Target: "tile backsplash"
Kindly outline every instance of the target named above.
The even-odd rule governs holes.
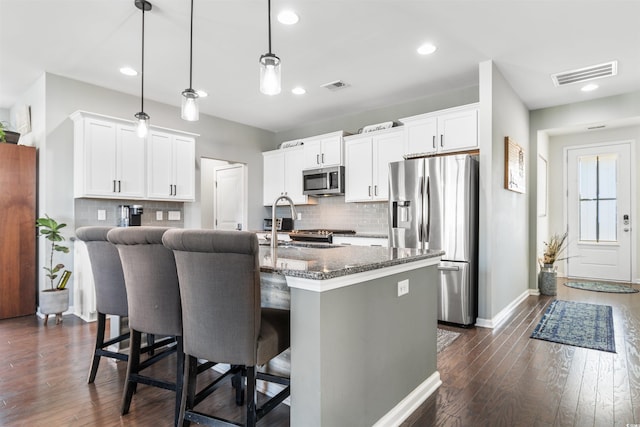
[[[117,209],[119,205],[141,205],[143,208],[143,213],[141,217],[141,223],[145,226],[155,226],[184,228],[184,204],[180,202],[171,202],[140,200],[123,200],[91,199],[77,198],[75,201],[75,227],[88,226],[117,226]],[[169,212],[179,212],[180,220],[168,220]],[[103,210],[107,217],[103,220],[98,219],[99,211]],[[162,220],[157,220],[156,217],[158,211],[162,212]]]
[[[388,234],[388,202],[345,203],[343,196],[317,198],[317,205],[302,205],[296,206],[296,211],[302,215],[302,220],[294,220],[294,228],[299,229],[314,229],[318,228],[335,229],[345,229],[352,230],[362,233],[373,233]],[[276,213],[278,217],[291,217],[290,207],[286,206],[277,207]],[[264,218],[271,218],[271,208],[264,207]]]

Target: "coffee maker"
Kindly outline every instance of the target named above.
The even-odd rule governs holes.
[[[141,226],[141,216],[143,213],[143,209],[142,205],[118,205],[117,212],[118,227]]]

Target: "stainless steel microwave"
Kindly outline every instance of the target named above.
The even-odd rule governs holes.
[[[312,196],[329,195],[343,195],[344,193],[345,170],[344,166],[337,166],[325,168],[306,170],[303,171],[303,194]]]

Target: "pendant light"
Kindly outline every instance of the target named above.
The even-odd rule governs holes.
[[[275,55],[271,51],[271,0],[268,0],[268,39],[269,51],[260,57],[260,91],[267,95],[275,95],[280,93],[281,89],[281,76],[280,59]]]
[[[192,76],[193,42],[193,0],[191,0],[190,43],[190,54],[189,87],[182,92],[182,104],[181,115],[182,119],[189,121],[198,121],[199,117],[198,97],[199,97],[198,93],[192,88]]]
[[[144,17],[145,11],[148,11],[152,9],[152,4],[145,0],[134,0],[135,6],[142,11],[142,56],[141,79],[141,111],[135,114],[135,118],[137,119],[136,132],[138,137],[145,138],[149,129],[149,115],[144,112]]]

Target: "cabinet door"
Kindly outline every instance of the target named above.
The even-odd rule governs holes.
[[[103,196],[114,197],[117,188],[116,177],[116,125],[108,122],[91,119],[85,119],[83,134],[84,154],[84,191],[82,192],[84,196]]]
[[[152,131],[149,135],[148,140],[148,190],[147,194],[148,198],[171,200],[173,197],[173,182],[174,176],[172,154],[172,138],[170,134],[161,133]]]
[[[303,166],[305,155],[304,149],[287,149],[284,154],[284,188],[285,194],[289,196],[294,202],[296,204],[307,204],[307,196],[303,195],[303,180],[302,176]]]
[[[388,200],[388,190],[389,162],[403,161],[403,141],[401,132],[397,132],[390,134],[382,135],[374,138],[373,145],[373,200],[380,200],[378,201]]]
[[[368,137],[353,139],[345,142],[345,202],[369,201],[372,197],[372,138]]]
[[[477,109],[472,109],[455,112],[443,115],[438,117],[438,126],[440,150],[444,152],[449,152],[473,149],[478,148],[478,138]]]
[[[271,206],[277,197],[284,193],[285,170],[284,153],[280,150],[268,152],[263,152],[263,204],[266,206]]]
[[[304,156],[304,169],[313,169],[322,167],[321,164],[321,139],[316,139],[318,140],[305,141],[303,146]]]
[[[405,135],[406,141],[405,154],[429,153],[433,153],[437,151],[439,141],[437,141],[437,117],[431,117],[405,124]]]
[[[146,174],[145,163],[146,156],[145,149],[145,139],[137,137],[134,126],[117,125],[116,149],[117,153],[117,181],[116,190],[119,197],[128,198],[143,198],[145,195],[145,178]]]
[[[330,166],[338,166],[342,164],[342,137],[339,135],[331,137],[322,139],[321,142],[321,149],[320,160],[323,166],[323,167]]]
[[[191,201],[195,200],[195,141],[192,137],[174,136],[172,149],[174,173],[174,200]]]

